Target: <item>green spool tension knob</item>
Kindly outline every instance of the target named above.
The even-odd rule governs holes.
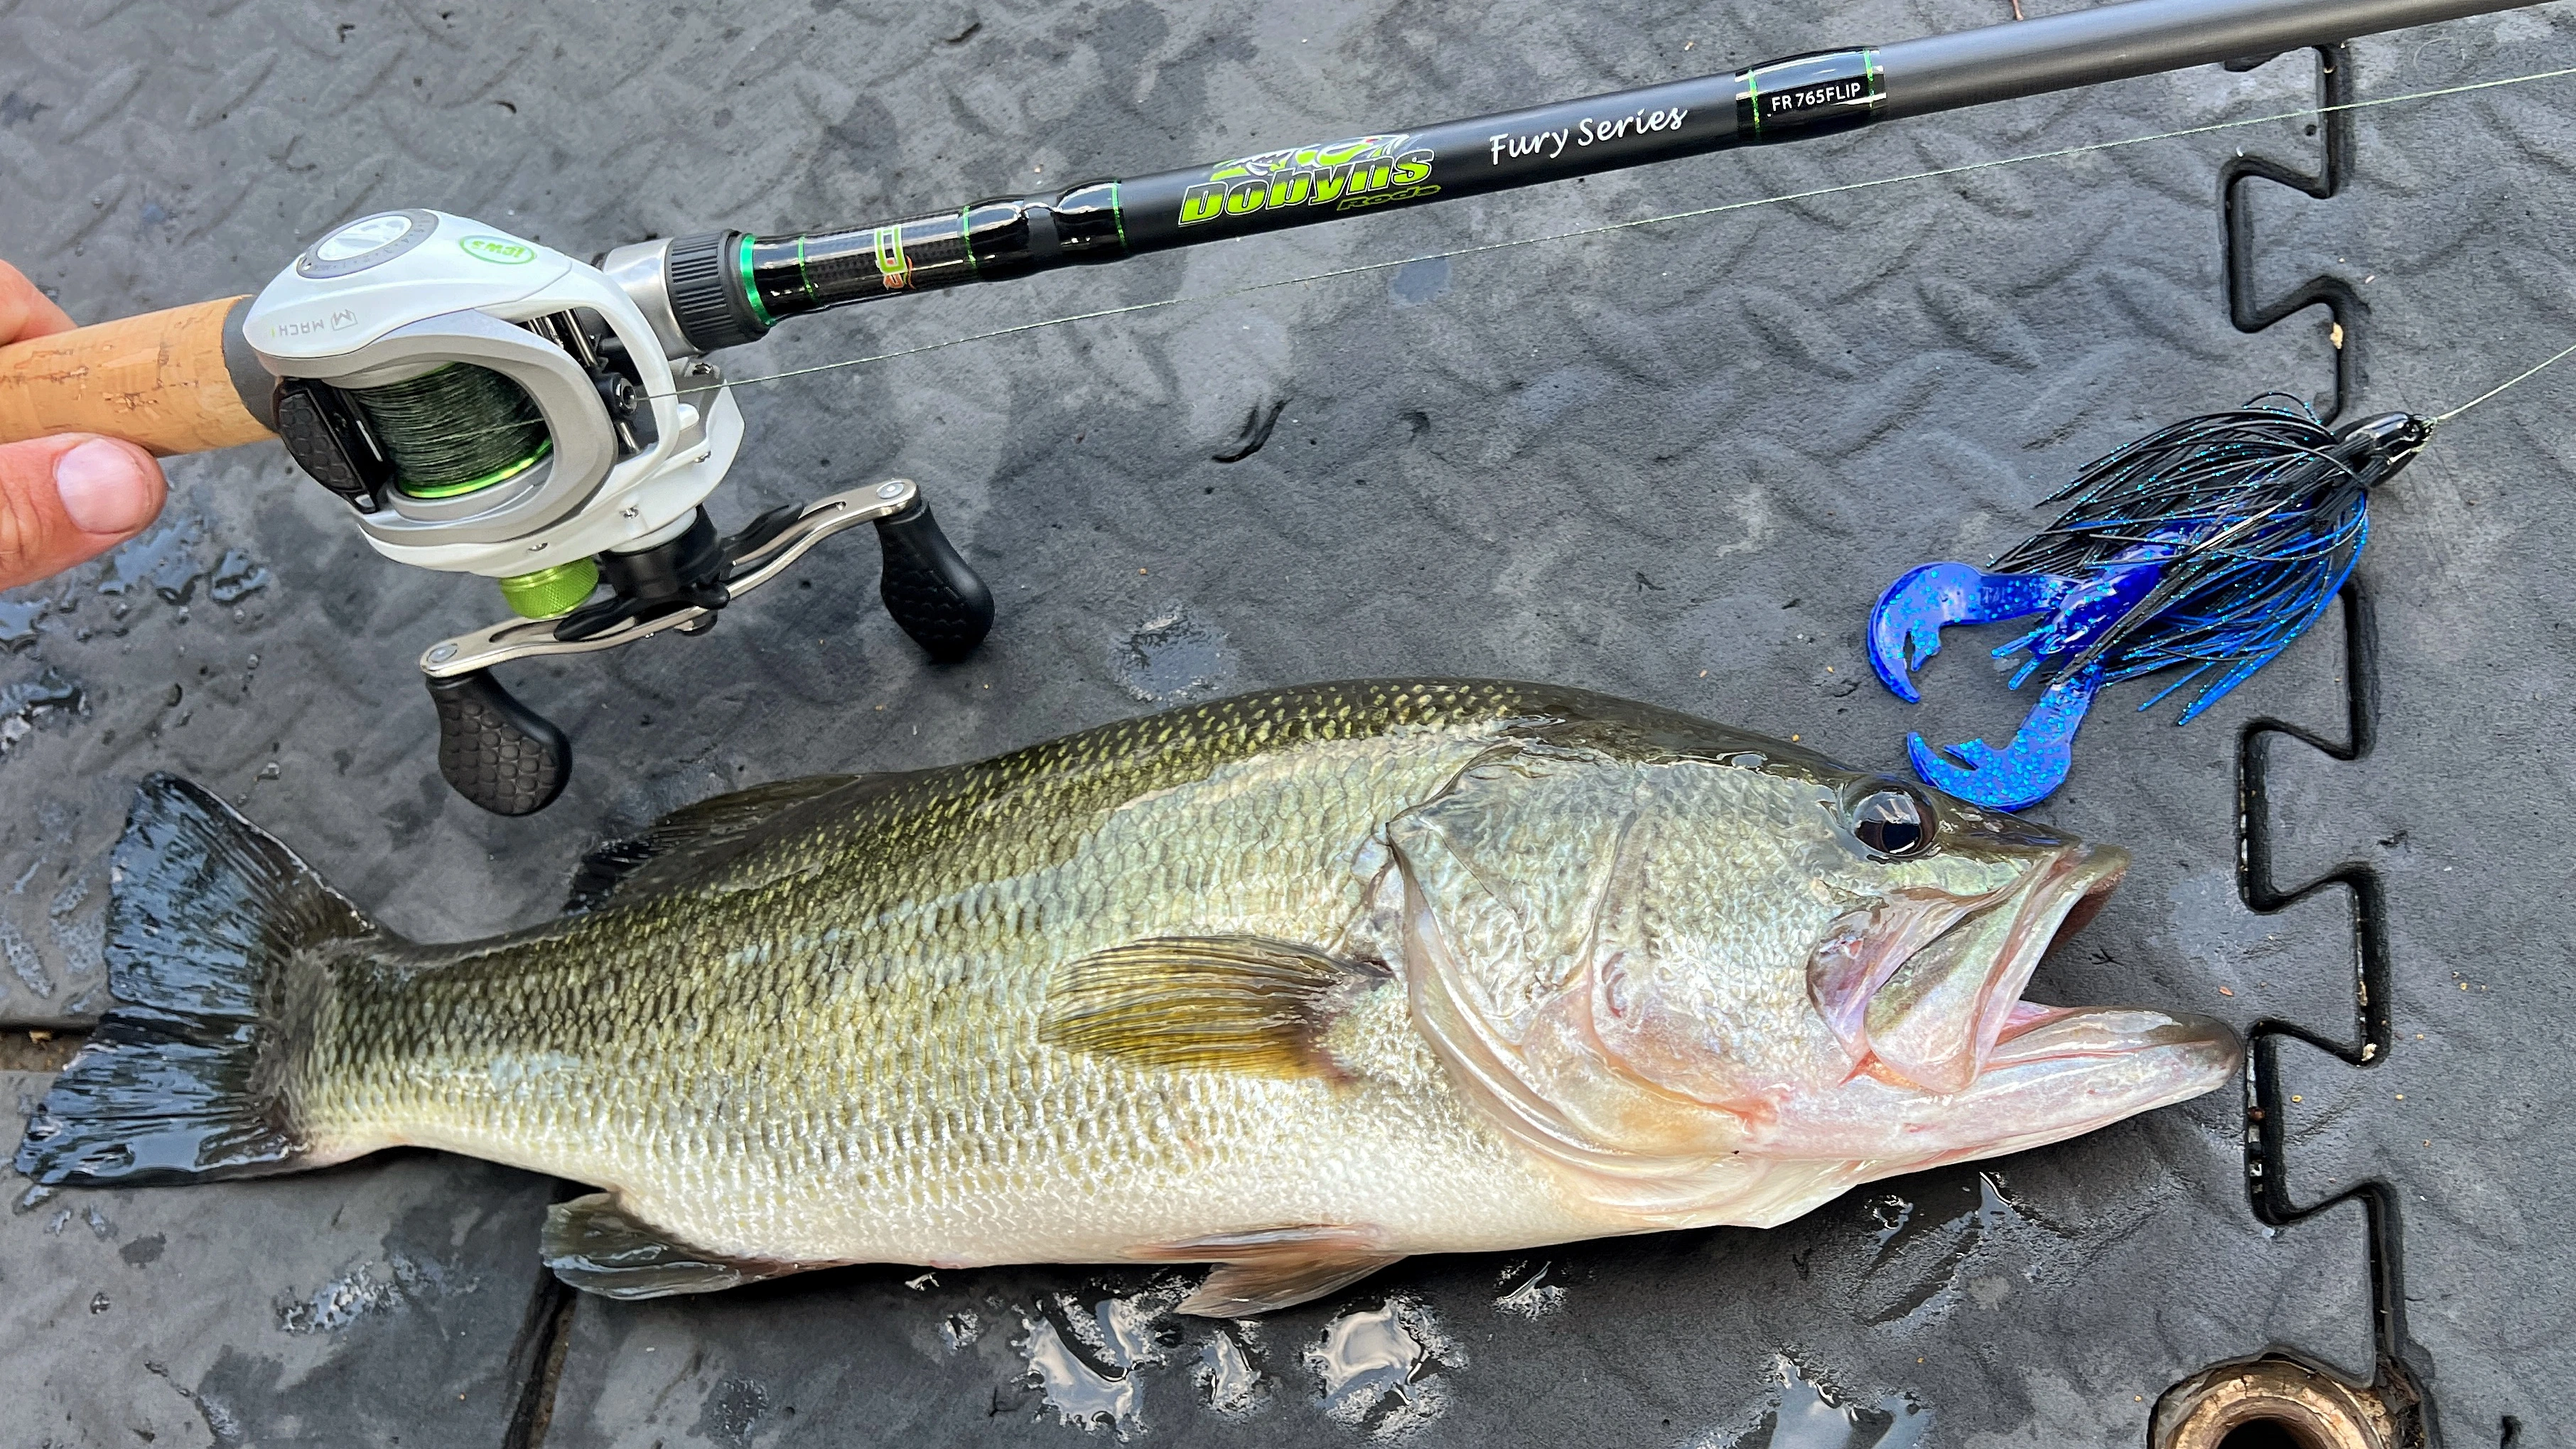
[[[594,559],[586,557],[526,574],[496,580],[509,607],[520,616],[531,619],[547,619],[567,614],[589,596],[599,582],[599,571]]]

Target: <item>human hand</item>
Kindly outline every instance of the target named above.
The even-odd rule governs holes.
[[[159,462],[136,444],[89,434],[61,434],[0,446],[0,590],[36,581],[95,557],[140,533],[160,512],[167,492]],[[18,271],[0,261],[0,345],[72,329],[72,320]]]

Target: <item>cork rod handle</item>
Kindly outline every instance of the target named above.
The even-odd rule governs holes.
[[[239,314],[250,298],[236,296],[122,319],[0,347],[0,444],[64,432],[87,432],[127,439],[163,456],[222,448],[273,437],[268,377],[240,339]]]

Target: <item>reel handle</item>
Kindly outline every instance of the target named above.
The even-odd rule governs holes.
[[[425,677],[439,720],[438,764],[443,777],[466,800],[492,813],[515,817],[534,813],[554,801],[569,780],[572,764],[572,745],[563,731],[519,702],[484,669],[446,677]]]
[[[918,497],[898,513],[875,520],[884,559],[880,595],[892,619],[938,663],[955,662],[974,650],[990,630],[995,608],[991,592],[941,532],[927,503]]]
[[[732,539],[717,545],[702,515],[692,533],[663,546],[674,558],[632,563],[615,580],[619,596],[591,627],[566,629],[580,614],[557,621],[519,619],[435,645],[421,657],[425,680],[439,717],[439,773],[466,800],[497,815],[525,816],[546,808],[565,788],[572,766],[572,747],[564,732],[517,700],[492,676],[491,667],[517,659],[597,651],[667,631],[702,633],[730,599],[774,578],[822,538],[866,520],[876,523],[883,557],[881,596],[891,617],[937,661],[950,663],[972,651],[986,635],[994,618],[993,594],[949,542],[910,481],[900,479],[764,514]],[[691,546],[732,562],[733,572],[712,601],[693,601],[680,590],[645,590],[642,582],[671,573]]]
[[[260,364],[241,333],[241,316],[251,299],[245,296],[199,303],[75,329],[0,347],[0,444],[69,432],[87,432],[129,440],[162,457],[262,441],[275,435],[274,379]]]

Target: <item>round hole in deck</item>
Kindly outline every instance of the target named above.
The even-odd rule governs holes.
[[[2218,1442],[2216,1449],[2326,1449],[2298,1431],[2296,1427],[2284,1420],[2264,1417],[2242,1423],[2227,1431]]]
[[[2217,1365],[2174,1386],[2157,1403],[2150,1434],[2151,1449],[2393,1449],[2399,1441],[2392,1418],[2376,1392],[2299,1361],[2278,1355]]]

